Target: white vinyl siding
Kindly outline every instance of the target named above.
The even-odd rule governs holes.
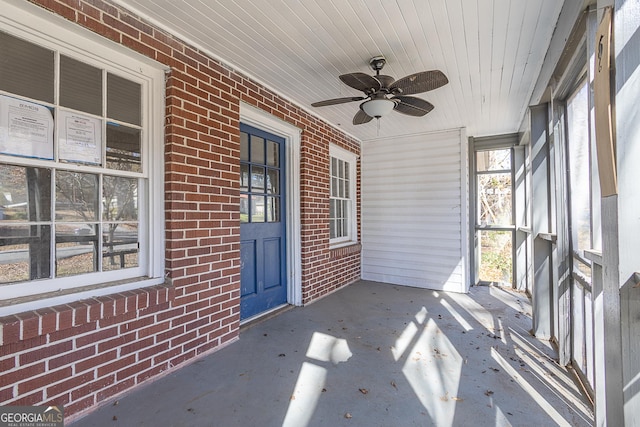
[[[363,142],[362,167],[362,279],[431,289],[463,292],[467,292],[468,192],[466,137],[462,129],[443,132]]]

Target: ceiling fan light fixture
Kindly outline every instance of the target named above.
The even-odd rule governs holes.
[[[361,108],[369,117],[379,118],[387,114],[392,111],[395,105],[394,101],[384,98],[375,99],[369,100],[361,104]]]

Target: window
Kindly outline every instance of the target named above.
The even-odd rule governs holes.
[[[356,204],[355,176],[356,168],[356,156],[348,151],[332,146],[330,150],[330,239],[331,245],[338,245],[345,244],[357,241]]]
[[[132,57],[118,64],[112,57],[123,59],[122,55],[104,48],[92,50],[110,57],[102,60],[70,50],[68,45],[37,41],[37,34],[10,35],[0,27],[0,123],[0,286],[4,298],[10,299],[67,289],[86,287],[111,282],[148,284],[149,278],[163,279],[162,238],[162,219],[151,218],[150,211],[162,208],[162,191],[154,177],[161,176],[161,154],[152,149],[152,139],[159,137],[157,114],[163,110],[152,105],[153,91],[162,90],[162,70],[133,64]],[[86,40],[79,44],[96,43]]]
[[[511,285],[513,281],[513,236],[514,230],[512,208],[513,201],[512,192],[512,150],[508,148],[491,150],[477,151],[475,164],[476,168],[477,207],[476,216],[476,231],[479,242],[475,263],[479,262],[478,277],[479,281],[501,283]]]

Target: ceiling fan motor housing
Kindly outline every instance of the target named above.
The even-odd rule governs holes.
[[[383,68],[386,63],[386,59],[382,56],[378,56],[371,58],[371,59],[369,63],[370,67],[377,73]]]

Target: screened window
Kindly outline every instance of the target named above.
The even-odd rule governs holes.
[[[339,149],[335,147],[331,147],[330,160],[330,212],[329,216],[330,238],[332,244],[337,244],[346,243],[357,240],[356,222],[355,187],[355,178],[356,158],[352,153]]]
[[[155,202],[150,192],[151,160],[144,155],[151,132],[143,120],[145,108],[144,97],[150,80],[116,74],[107,63],[89,63],[54,46],[48,48],[0,31],[0,180],[0,283],[13,297],[136,277],[150,277],[149,260],[154,249],[150,247],[148,238],[149,206]],[[17,293],[10,285],[33,281],[32,286],[21,286]]]

